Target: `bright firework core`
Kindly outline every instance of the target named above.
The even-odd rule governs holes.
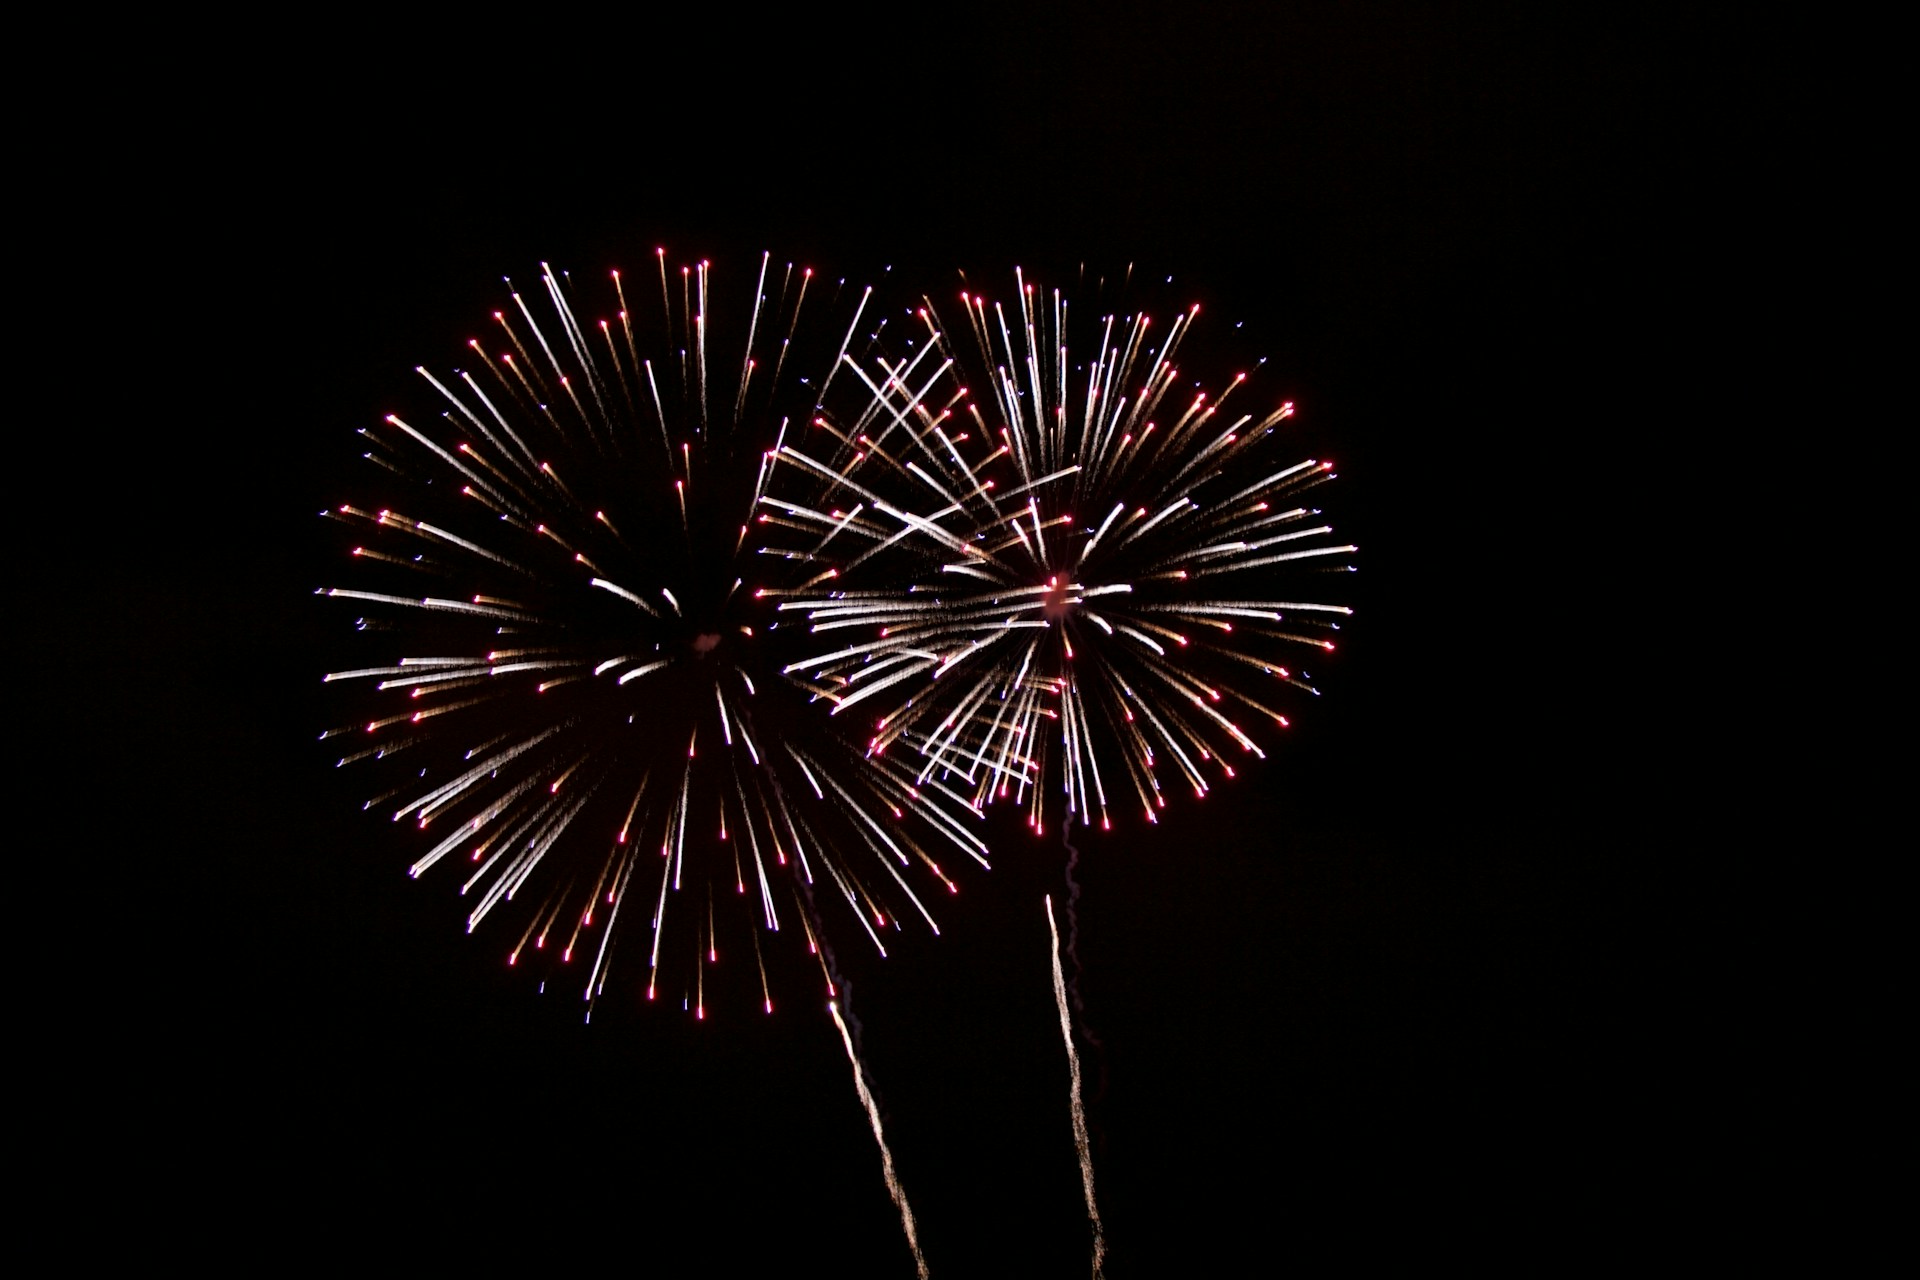
[[[1044,615],[1049,621],[1059,621],[1068,615],[1075,600],[1073,583],[1063,577],[1049,577],[1047,588],[1041,599],[1041,608]]]

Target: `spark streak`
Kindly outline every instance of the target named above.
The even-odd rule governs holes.
[[[889,1193],[900,1213],[903,1231],[914,1258],[918,1280],[927,1280],[928,1268],[918,1242],[915,1218],[896,1173],[892,1154],[886,1140],[878,1107],[866,1081],[865,1069],[857,1054],[848,1028],[840,1013],[838,1001],[829,1001],[828,1009],[839,1032],[852,1068],[855,1088],[868,1117],[873,1134],[881,1154],[883,1174]]]
[[[1073,1039],[1066,988],[1060,954],[1060,941],[1051,906],[1051,897],[1047,894],[1045,901],[1051,944],[1050,955],[1053,987],[1058,1011],[1061,1032],[1070,1068],[1070,1100],[1074,1139],[1081,1170],[1084,1195],[1092,1237],[1092,1274],[1095,1280],[1102,1280],[1106,1248],[1103,1229],[1096,1202],[1091,1152],[1082,1097],[1081,1067]]]

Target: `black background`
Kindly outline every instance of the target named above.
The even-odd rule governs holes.
[[[43,906],[56,919],[100,900],[125,907],[74,1004],[90,1029],[75,1061],[112,1156],[101,1193],[150,1212],[155,1237],[211,1259],[373,1256],[558,1266],[599,1260],[678,1273],[906,1274],[909,1263],[831,1024],[792,999],[776,1019],[638,1012],[580,1025],[574,1005],[535,995],[461,934],[447,886],[405,880],[406,850],[358,811],[313,747],[332,620],[310,598],[338,551],[312,513],[353,494],[354,438],[536,264],[645,270],[655,245],[722,263],[741,291],[761,249],[857,274],[880,265],[947,289],[954,267],[1155,270],[1261,331],[1342,473],[1327,505],[1362,549],[1348,643],[1282,751],[1155,830],[1087,840],[1081,913],[1097,1173],[1115,1277],[1342,1269],[1382,1257],[1542,1266],[1756,1234],[1741,1207],[1768,1154],[1755,1009],[1792,985],[1769,958],[1750,882],[1778,825],[1723,785],[1730,724],[1706,614],[1736,571],[1701,488],[1755,412],[1742,370],[1769,358],[1767,310],[1782,281],[1756,261],[1796,208],[1778,167],[1805,131],[1773,68],[1768,10],[1737,29],[1677,12],[1532,5],[1017,6],[837,19],[469,19],[432,33],[368,22],[248,31],[159,29],[72,119],[71,145],[47,145],[73,247],[54,267],[66,305],[65,407],[35,426],[27,470],[37,519],[26,634],[47,700],[48,807],[73,824],[58,843],[107,888],[56,887]],[[1007,822],[997,871],[970,881],[943,940],[849,967],[893,1146],[936,1275],[1078,1275],[1086,1249],[1039,895],[1059,891],[1060,852]]]

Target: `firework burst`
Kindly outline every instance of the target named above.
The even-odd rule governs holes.
[[[578,304],[568,276],[542,267],[531,299],[514,289],[451,371],[422,369],[421,406],[366,430],[371,496],[322,513],[353,529],[350,583],[319,592],[356,618],[355,657],[324,678],[359,701],[351,723],[322,736],[343,748],[338,763],[384,771],[371,807],[417,829],[422,846],[410,873],[451,872],[469,905],[467,930],[498,929],[511,965],[538,964],[549,979],[573,969],[590,1009],[620,965],[653,999],[666,995],[702,1018],[717,994],[774,1009],[765,938],[784,933],[818,955],[819,898],[841,901],[876,948],[910,920],[935,928],[929,893],[956,891],[948,865],[960,853],[985,863],[970,796],[842,741],[791,662],[811,639],[770,605],[830,579],[834,566],[761,551],[774,522],[751,523],[790,422],[869,413],[870,391],[840,366],[870,312],[870,294],[762,258],[750,304],[722,318],[709,306],[710,264],[671,267],[662,250],[644,290],[613,272],[597,315]]]
[[[857,418],[817,412],[808,431],[781,447],[761,518],[786,520],[811,538],[792,553],[832,566],[847,589],[801,591],[779,605],[805,618],[817,645],[787,669],[832,692],[836,715],[862,707],[873,758],[908,747],[918,785],[946,781],[979,805],[1009,800],[1042,830],[1045,794],[1061,794],[1068,819],[1109,826],[1112,807],[1133,806],[1154,822],[1173,780],[1203,797],[1237,754],[1265,755],[1256,731],[1287,726],[1286,700],[1315,693],[1304,664],[1331,652],[1347,606],[1316,600],[1325,572],[1350,572],[1354,546],[1336,541],[1313,492],[1333,477],[1330,461],[1281,455],[1280,430],[1295,412],[1290,401],[1257,401],[1246,371],[1204,387],[1182,372],[1181,353],[1200,320],[1196,305],[1162,323],[1141,309],[1070,324],[1067,298],[1016,276],[1015,298],[1002,302],[962,292],[949,325],[929,299],[910,313],[906,334],[843,354],[840,367],[871,393]]]

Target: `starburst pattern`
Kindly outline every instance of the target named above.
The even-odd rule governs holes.
[[[763,938],[786,933],[818,953],[819,897],[840,900],[877,948],[908,919],[935,927],[927,890],[957,890],[946,863],[955,851],[986,863],[970,797],[844,741],[790,663],[809,638],[768,607],[766,594],[815,589],[829,571],[758,553],[770,525],[750,523],[790,422],[869,412],[870,390],[839,372],[872,298],[763,256],[750,304],[723,318],[708,305],[713,271],[705,261],[672,271],[660,252],[657,309],[629,309],[631,283],[612,273],[601,317],[584,322],[569,277],[543,267],[532,303],[508,282],[508,301],[450,372],[421,368],[424,405],[362,432],[375,473],[368,496],[321,513],[355,531],[350,582],[320,592],[356,615],[355,659],[326,676],[364,709],[325,738],[346,745],[340,765],[379,768],[387,781],[367,805],[417,829],[423,842],[411,873],[456,867],[470,932],[501,920],[508,962],[556,974],[575,964],[590,1011],[619,965],[703,1017],[722,976],[771,1013],[775,998]]]
[[[1258,403],[1246,371],[1191,391],[1179,360],[1200,319],[1195,305],[1164,327],[1144,310],[1110,311],[1076,328],[1062,292],[1041,290],[1019,274],[1010,304],[962,292],[950,326],[930,299],[912,312],[908,335],[842,355],[841,366],[872,393],[854,418],[822,409],[803,438],[782,446],[761,519],[783,521],[806,536],[780,553],[835,575],[834,589],[790,592],[778,607],[805,617],[817,645],[786,668],[830,694],[836,715],[863,708],[873,758],[907,747],[919,785],[946,781],[980,804],[1011,800],[1042,830],[1045,794],[1060,794],[1070,819],[1109,826],[1111,808],[1126,801],[1156,822],[1169,774],[1203,797],[1234,754],[1264,755],[1257,731],[1287,726],[1286,700],[1316,692],[1303,665],[1332,651],[1348,606],[1319,599],[1326,572],[1349,573],[1355,546],[1335,540],[1313,492],[1334,477],[1330,461],[1280,454],[1291,401]]]

